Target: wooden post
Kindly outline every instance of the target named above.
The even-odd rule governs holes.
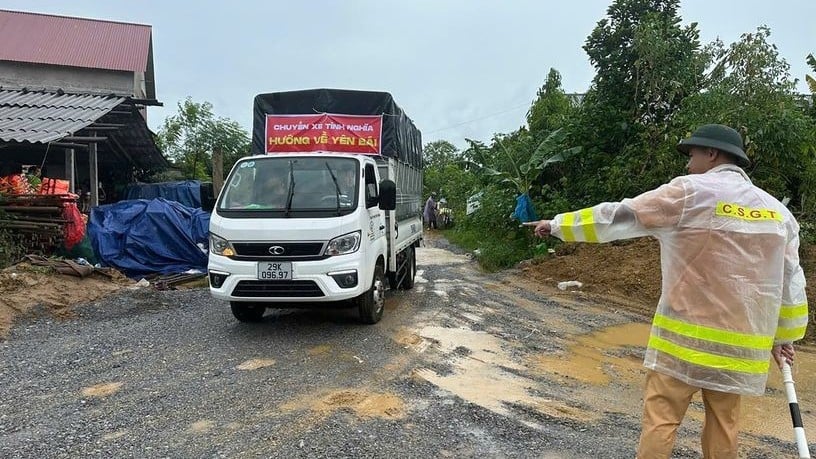
[[[75,153],[74,149],[68,148],[70,149],[65,149],[65,166],[66,178],[69,182],[69,190],[71,193],[75,193]]]
[[[212,157],[213,177],[212,175],[213,188],[213,192],[214,196],[218,196],[223,185],[224,178],[223,163],[223,153],[220,147],[216,147],[213,151]]]
[[[90,179],[90,187],[91,197],[90,206],[91,208],[99,206],[99,193],[98,188],[99,184],[98,177],[97,150],[97,146],[96,142],[91,142],[89,145],[89,165],[90,169],[89,173]]]

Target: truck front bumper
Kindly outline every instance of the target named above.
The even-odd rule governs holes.
[[[229,301],[270,303],[271,308],[277,303],[334,302],[353,298],[362,294],[370,282],[367,278],[368,274],[360,272],[359,267],[365,265],[362,260],[363,254],[359,251],[351,254],[335,256],[323,260],[311,261],[292,261],[292,278],[287,280],[258,280],[258,261],[239,261],[210,253],[208,265],[210,289],[212,296],[218,299]],[[356,278],[356,283],[350,288],[352,278]]]

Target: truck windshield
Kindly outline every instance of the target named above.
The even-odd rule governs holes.
[[[310,215],[322,212],[335,215],[348,213],[356,209],[358,198],[357,193],[360,174],[357,161],[349,158],[325,157],[296,157],[283,155],[272,157],[247,159],[238,163],[225,184],[218,207],[219,211],[239,211],[280,213],[281,217],[302,215],[304,212]]]

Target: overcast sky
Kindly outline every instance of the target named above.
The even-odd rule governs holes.
[[[137,1],[83,0],[61,1],[0,0],[0,8],[147,24],[152,26],[157,97],[165,107],[149,109],[149,124],[155,132],[165,117],[174,114],[178,102],[189,96],[196,102],[211,101],[218,116],[233,119],[251,131],[252,98],[258,93],[324,87],[389,91],[423,133],[423,142],[446,139],[462,148],[466,138],[488,141],[494,133],[509,132],[525,124],[525,113],[552,66],[561,73],[566,92],[585,92],[595,74],[581,46],[613,0],[531,1],[420,0],[292,1]],[[727,45],[763,23],[771,28],[772,38],[805,92],[806,54],[816,52],[816,0],[685,0],[680,3],[683,23],[697,22],[704,44],[719,36]]]

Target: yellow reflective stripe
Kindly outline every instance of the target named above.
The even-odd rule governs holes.
[[[594,225],[594,220],[591,208],[586,208],[579,211],[581,222],[581,226],[583,229],[585,237],[587,242],[598,242],[596,231]]]
[[[782,305],[779,317],[783,319],[792,319],[802,317],[808,315],[808,306],[807,302],[802,304],[794,305]]]
[[[655,314],[653,322],[654,325],[676,334],[696,339],[739,347],[761,350],[769,350],[773,345],[774,338],[769,336],[755,335],[747,334],[687,323],[659,314]]]
[[[790,328],[777,328],[775,338],[779,340],[797,340],[802,338],[805,334],[806,329],[806,325],[800,327]]]
[[[651,335],[648,344],[649,347],[662,352],[679,359],[700,366],[718,369],[745,373],[762,374],[767,373],[769,368],[770,362],[768,359],[756,360],[722,356],[684,347],[653,335]]]
[[[571,212],[564,214],[563,222],[561,228],[564,237],[563,240],[565,241],[572,242],[576,240],[572,228],[574,224],[575,213]]]

